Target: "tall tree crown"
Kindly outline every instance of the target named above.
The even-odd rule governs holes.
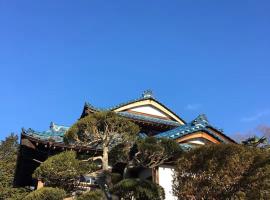
[[[97,112],[89,115],[81,119],[74,124],[66,133],[64,138],[65,142],[72,143],[78,143],[86,145],[90,145],[103,144],[109,146],[113,146],[111,145],[117,144],[123,141],[128,141],[132,139],[139,131],[139,127],[132,122],[120,116],[113,112],[106,111],[104,112]]]

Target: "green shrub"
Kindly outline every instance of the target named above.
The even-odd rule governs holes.
[[[106,198],[105,193],[100,190],[94,190],[96,191],[91,191],[84,193],[77,198],[77,200],[105,200]]]
[[[77,185],[79,180],[80,176],[91,171],[92,171],[93,164],[92,163],[84,162],[81,161],[76,158],[76,152],[72,151],[66,151],[61,153],[48,158],[48,159],[39,166],[34,172],[33,177],[37,179],[39,179],[46,183],[47,187],[55,187],[63,189],[68,192],[71,193]]]
[[[246,199],[250,200],[257,199],[270,199],[270,151],[263,149],[232,144],[220,144],[218,145],[206,145],[184,154],[177,162],[173,184],[173,193],[180,199],[228,199]]]
[[[164,189],[160,186],[159,185],[154,183],[147,180],[133,179],[124,179],[112,187],[111,191],[112,193],[122,199],[127,200],[133,200],[134,198],[140,200],[163,200],[165,197]]]
[[[117,173],[111,173],[111,178],[112,184],[115,184],[121,181],[123,177],[122,176],[121,174]]]
[[[36,190],[27,195],[23,200],[63,200],[66,195],[65,191],[61,189],[57,188],[56,188],[45,187],[38,190]]]
[[[28,189],[24,188],[17,188],[5,187],[1,187],[0,185],[0,200],[20,200],[28,194],[29,194],[30,191]]]

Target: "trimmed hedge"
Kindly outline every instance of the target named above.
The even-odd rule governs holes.
[[[23,200],[63,200],[65,198],[66,194],[64,190],[57,188],[45,187],[38,190],[36,190],[27,195]]]
[[[125,199],[129,200],[133,199],[144,200],[164,200],[165,196],[164,189],[160,186],[159,185],[147,180],[133,179],[123,179],[123,180],[116,184],[115,184],[111,190],[112,193],[117,196],[121,199]]]
[[[105,200],[106,198],[105,193],[100,190],[93,190],[95,191],[91,191],[84,193],[77,198],[77,200]]]

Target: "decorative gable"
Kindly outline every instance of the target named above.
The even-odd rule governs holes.
[[[132,102],[128,103],[116,108],[117,109],[113,109],[113,111],[118,112],[127,112],[145,115],[148,116],[159,118],[170,120],[177,122],[181,125],[185,124],[186,123],[175,114],[162,104],[160,103],[156,100],[151,98],[146,98],[148,99],[142,99]]]
[[[129,110],[126,111],[130,112],[134,112],[143,114],[148,115],[154,117],[169,119],[170,119],[170,117],[160,110],[150,105],[143,105],[145,106],[141,106],[129,109]]]

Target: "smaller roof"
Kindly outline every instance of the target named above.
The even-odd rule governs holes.
[[[190,134],[202,131],[207,133],[219,141],[223,143],[228,143],[228,141],[235,142],[230,138],[221,132],[223,132],[223,131],[214,127],[211,125],[210,124],[206,116],[207,115],[201,114],[203,115],[200,115],[195,119],[191,122],[184,125],[180,126],[176,128],[156,135],[156,137],[160,138],[163,137],[174,139],[178,139],[189,134]],[[226,140],[222,137],[224,137],[229,140],[227,140]],[[219,134],[215,133],[218,132]]]
[[[68,126],[64,126],[55,124],[55,123],[52,122],[51,121],[49,130],[41,132],[37,131],[34,130],[30,128],[26,130],[23,129],[23,133],[29,136],[45,141],[53,141],[59,143],[63,143],[63,139],[64,135],[69,128]]]

